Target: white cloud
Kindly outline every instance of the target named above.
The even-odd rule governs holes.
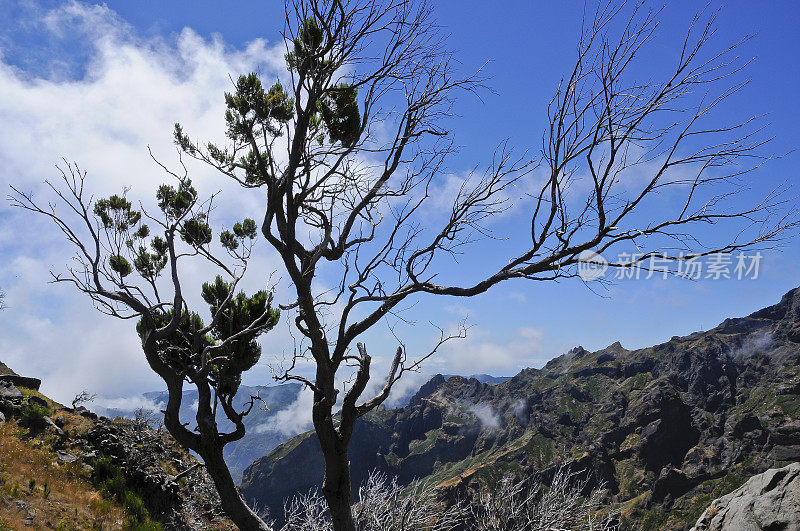
[[[515,373],[522,368],[539,365],[542,361],[543,349],[542,342],[544,333],[535,327],[519,327],[508,337],[502,340],[496,338],[497,333],[488,331],[478,327],[471,327],[465,339],[447,342],[442,348],[440,356],[432,358],[431,365],[454,370],[459,374],[470,374],[487,373],[494,374]]]
[[[500,427],[501,420],[498,414],[494,410],[490,403],[479,403],[477,404],[471,404],[468,409],[477,417],[481,425],[481,430],[494,431]]]
[[[231,90],[231,77],[257,70],[268,80],[283,74],[283,45],[270,46],[265,40],[254,40],[241,49],[232,48],[217,37],[205,39],[187,27],[174,37],[141,37],[105,5],[89,5],[73,1],[49,12],[37,6],[23,11],[33,18],[19,23],[40,33],[42,42],[65,42],[68,48],[81,48],[88,59],[77,68],[55,54],[33,70],[10,64],[6,51],[0,51],[0,120],[5,125],[0,130],[0,188],[7,190],[9,184],[41,194],[43,179],[57,176],[54,166],[64,157],[88,171],[87,186],[96,196],[119,191],[125,186],[132,186],[130,196],[151,205],[155,189],[166,177],[149,157],[146,146],[151,145],[155,156],[172,167],[178,164],[172,140],[172,125],[179,121],[194,138],[221,142],[225,136],[223,92]],[[92,310],[88,299],[69,289],[47,285],[50,270],[62,271],[72,253],[54,227],[3,202],[0,214],[0,285],[8,294],[9,309],[0,315],[0,359],[18,372],[43,379],[43,391],[64,402],[82,389],[109,395],[131,394],[164,387],[146,365],[132,323],[108,318]],[[223,191],[215,217],[227,224],[245,212],[258,212],[262,201],[259,193],[241,193],[236,186],[202,165],[187,163],[191,178],[202,195]],[[212,271],[207,265],[192,265],[183,271],[187,291],[195,292]],[[275,269],[272,256],[259,247],[251,271],[261,272]],[[246,290],[263,287],[265,279],[254,273],[243,283]]]
[[[773,335],[768,331],[754,333],[748,336],[741,346],[733,349],[731,351],[728,355],[731,357],[736,358],[748,357],[758,353],[761,353],[768,349],[773,344]]]
[[[99,414],[109,416],[109,409],[131,414],[138,409],[143,409],[154,413],[158,413],[165,408],[165,404],[140,395],[138,396],[110,398],[106,397],[99,397],[92,402],[84,405]]]
[[[278,431],[288,437],[312,429],[312,416],[313,394],[311,390],[304,388],[300,392],[295,400],[285,408],[279,411],[274,415],[265,423],[255,427],[255,433],[261,433],[267,431]]]
[[[97,195],[119,192],[123,186],[132,186],[129,196],[151,205],[155,187],[166,179],[163,172],[148,158],[148,144],[157,158],[172,167],[179,165],[172,140],[172,125],[179,121],[194,139],[213,141],[224,140],[224,92],[231,90],[231,77],[257,70],[266,79],[284,76],[283,45],[256,40],[237,50],[216,37],[205,39],[187,27],[174,36],[142,37],[105,5],[90,5],[72,1],[50,12],[32,3],[26,11],[30,19],[18,23],[41,33],[42,42],[61,42],[82,49],[82,55],[34,54],[39,64],[20,62],[13,66],[6,50],[0,50],[0,151],[0,188],[7,190],[9,184],[43,194],[42,179],[56,177],[55,165],[64,157],[88,171],[88,187]],[[0,359],[19,372],[44,379],[43,391],[64,402],[83,389],[103,395],[131,395],[164,388],[144,360],[132,323],[107,318],[91,309],[89,300],[65,286],[48,286],[49,270],[62,271],[72,253],[52,224],[0,203],[0,286],[7,292],[10,309],[0,315]],[[499,341],[484,333],[449,347],[422,369],[429,371],[476,373],[512,369],[525,357],[539,353],[538,339],[521,333],[508,341]],[[194,184],[202,196],[223,190],[215,217],[226,225],[243,212],[260,212],[263,200],[260,192],[244,192],[208,168],[186,160]],[[290,354],[293,343],[288,328],[292,316],[285,312],[283,322],[263,338],[263,360],[245,382],[264,384],[269,375],[265,365],[283,353]],[[247,292],[263,287],[265,274],[279,269],[261,241],[243,287]],[[190,304],[199,302],[199,284],[213,272],[208,264],[188,263],[181,273]],[[408,374],[398,384],[388,403],[396,403],[428,378]],[[370,392],[380,388],[389,360],[375,357]],[[464,178],[454,176],[441,184],[451,194]],[[309,427],[309,418],[288,415],[285,420]],[[286,303],[285,280],[275,299]],[[515,202],[526,190],[509,190]],[[465,310],[455,304],[450,310],[458,314]]]

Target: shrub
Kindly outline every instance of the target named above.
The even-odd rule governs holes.
[[[417,480],[405,487],[377,472],[371,473],[359,491],[359,500],[353,511],[356,527],[364,531],[398,531],[410,529],[429,531],[460,529],[467,531],[528,531],[534,529],[581,529],[597,531],[612,531],[620,528],[612,517],[599,518],[596,513],[604,509],[600,502],[602,489],[594,489],[584,496],[588,482],[579,479],[563,465],[556,473],[548,487],[535,480],[527,489],[524,482],[514,481],[511,476],[506,476],[495,486],[483,489],[482,493],[468,505],[464,500],[452,505],[440,500],[438,490]],[[294,498],[285,508],[285,524],[279,531],[328,531],[332,529],[329,513],[323,497],[315,490],[306,495]]]
[[[149,515],[143,500],[138,495],[131,491],[126,491],[122,502],[128,517],[128,521],[132,524],[138,524],[147,521]]]
[[[126,514],[125,528],[137,531],[158,531],[162,529],[160,524],[149,519],[149,514],[142,498],[134,491],[128,488],[126,479],[121,469],[115,465],[109,457],[102,457],[95,460],[93,478],[101,493],[105,498],[115,500],[124,507]]]
[[[49,409],[45,406],[34,403],[27,403],[21,408],[20,417],[21,423],[27,427],[36,429],[44,427],[46,423],[44,419],[50,414]]]

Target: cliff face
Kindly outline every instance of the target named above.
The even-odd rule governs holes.
[[[579,347],[549,362],[542,370],[527,369],[505,382],[493,386],[474,379],[435,377],[419,390],[406,408],[375,411],[358,422],[351,447],[354,488],[369,470],[376,467],[407,482],[416,477],[427,478],[454,494],[512,471],[524,475],[551,470],[559,462],[568,461],[611,490],[612,501],[628,522],[637,522],[636,528],[683,529],[694,523],[711,500],[740,486],[746,477],[800,457],[800,291],[794,289],[778,303],[744,318],[728,319],[713,330],[675,338],[663,344],[630,352],[617,343],[593,353]],[[303,434],[283,444],[245,470],[242,488],[245,497],[278,511],[286,497],[321,484],[322,459],[313,434]]]

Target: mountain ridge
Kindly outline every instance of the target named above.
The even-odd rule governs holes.
[[[726,319],[718,327],[641,349],[627,350],[617,342],[593,353],[578,347],[547,363],[542,369],[525,369],[505,382],[492,386],[474,379],[434,377],[415,394],[404,408],[374,412],[356,424],[351,447],[354,486],[373,467],[395,476],[404,484],[416,477],[435,483],[455,497],[512,471],[523,477],[546,473],[560,462],[569,462],[597,484],[605,483],[611,502],[627,520],[645,523],[645,528],[683,529],[695,522],[710,500],[739,486],[746,477],[800,457],[800,289],[792,289],[776,304],[743,317]],[[290,439],[244,471],[242,491],[246,498],[275,509],[286,496],[320,485],[322,462],[318,446],[309,432]]]

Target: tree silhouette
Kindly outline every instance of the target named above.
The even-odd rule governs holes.
[[[255,339],[275,326],[280,312],[271,307],[272,296],[266,289],[249,296],[236,289],[246,271],[256,230],[254,221],[248,218],[221,232],[216,246],[210,221],[211,199],[201,203],[189,177],[176,175],[177,185],[163,184],[157,189],[159,216],[135,209],[124,193],[93,201],[84,190],[86,174],[70,163],[57,182],[45,181],[57,199],[44,206],[29,194],[12,187],[11,204],[50,218],[77,250],[74,260],[78,265],[63,273],[52,273],[54,282],[70,284],[90,297],[99,311],[121,319],[137,319],[136,327],[147,362],[166,384],[169,396],[163,413],[164,425],[178,443],[200,455],[220,495],[224,512],[243,529],[266,527],[242,500],[223,458],[224,446],[245,436],[244,418],[261,399],[254,395],[242,412],[232,405],[243,374],[257,363],[262,351]],[[188,306],[179,272],[182,266],[195,257],[210,263],[220,272],[213,281],[202,284],[201,293],[211,316],[207,324]],[[185,384],[193,385],[199,394],[195,430],[189,430],[179,415]],[[216,418],[220,411],[236,427],[230,432],[221,432]],[[160,231],[153,235],[144,220],[150,221]]]
[[[597,261],[596,255],[633,247],[638,253],[629,261],[611,261],[610,267],[647,267],[652,257],[674,265],[686,260],[778,241],[796,221],[781,189],[753,199],[745,196],[738,179],[765,161],[758,117],[725,124],[716,118],[717,110],[743,86],[740,74],[748,62],[738,60],[739,43],[712,51],[715,15],[694,17],[672,64],[665,65],[646,82],[633,79],[634,65],[657,30],[660,12],[641,2],[600,1],[587,15],[577,43],[577,55],[548,104],[541,149],[515,154],[510,141],[500,142],[492,161],[461,182],[440,224],[429,211],[444,199],[438,190],[455,150],[448,124],[457,98],[481,89],[482,74],[460,76],[429,4],[422,0],[287,0],[284,36],[289,80],[265,86],[257,74],[242,75],[226,98],[227,145],[196,141],[178,124],[174,139],[184,154],[207,163],[248,189],[258,189],[266,203],[259,227],[249,220],[220,236],[220,244],[245,267],[248,254],[240,250],[259,230],[281,259],[295,296],[281,308],[292,315],[298,338],[291,361],[274,374],[279,381],[299,380],[313,391],[312,420],[325,460],[323,491],[336,531],[354,531],[348,449],[356,420],[384,403],[397,379],[436,352],[443,342],[464,333],[444,334],[432,349],[410,358],[401,343],[377,393],[366,397],[372,359],[359,338],[375,325],[425,295],[472,297],[511,280],[548,281],[578,277],[580,266]],[[112,197],[93,206],[103,232],[98,234],[83,199],[83,175],[65,181],[70,195],[56,192],[84,222],[91,237],[79,236],[58,216],[15,189],[15,204],[51,217],[78,250],[83,268],[57,280],[72,282],[112,316],[120,303],[140,318],[139,330],[148,361],[171,390],[164,422],[177,440],[209,461],[226,512],[241,529],[265,529],[269,526],[243,505],[221,458],[221,446],[245,433],[230,401],[240,375],[256,358],[255,336],[271,327],[277,317],[265,292],[250,298],[233,294],[240,276],[210,252],[211,228],[187,177],[158,190],[164,235],[151,238],[124,197]],[[176,234],[197,255],[219,267],[232,281],[217,280],[202,287],[213,316],[208,325],[186,307],[177,278]],[[510,206],[518,189],[526,190],[526,236],[503,242],[494,259],[471,262],[474,240],[491,237],[491,221]],[[187,377],[200,391],[199,434],[187,431],[177,417],[181,387]],[[233,434],[217,434],[212,411],[217,402],[238,427]],[[163,269],[172,280],[174,299],[161,303],[156,278]],[[142,301],[140,291],[125,280],[134,270],[156,295],[155,301]],[[306,377],[296,370],[302,358],[313,361],[314,377]],[[462,276],[451,278],[447,262],[460,254]]]

